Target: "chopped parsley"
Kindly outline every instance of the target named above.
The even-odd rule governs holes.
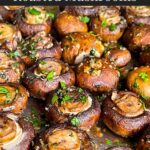
[[[118,27],[114,24],[111,24],[109,27],[110,32],[111,31],[115,31],[117,28]]]
[[[20,56],[20,53],[17,51],[13,51],[15,52],[11,52],[7,55],[11,57],[16,57]]]
[[[87,99],[87,96],[83,95],[85,96],[80,96],[79,98],[81,102],[85,103]]]
[[[39,62],[41,65],[45,65],[47,63],[43,60],[42,60]]]
[[[142,80],[147,81],[148,79],[148,74],[145,72],[141,72],[139,75],[139,76]]]
[[[48,81],[50,81],[54,79],[54,75],[55,75],[54,71],[50,71],[47,76],[48,77],[46,77]]]
[[[138,84],[137,79],[135,79],[135,81],[133,85],[133,89],[134,88],[138,89],[139,87],[139,82]]]
[[[54,104],[57,102],[58,102],[58,97],[55,93],[52,98],[51,103]]]
[[[0,94],[8,94],[10,92],[4,87],[0,86]]]
[[[102,27],[106,27],[107,25],[107,20],[103,20],[101,24]]]
[[[83,89],[82,88],[78,88],[78,92],[81,93],[83,93]]]
[[[28,11],[31,15],[40,15],[41,13],[41,12],[34,8],[29,8]]]
[[[112,145],[113,143],[110,139],[106,139],[106,144],[108,145]]]
[[[66,88],[66,86],[65,82],[61,81],[60,84],[61,88],[64,89]]]
[[[79,119],[77,117],[73,117],[71,120],[71,124],[74,126],[78,126],[80,123]]]
[[[86,16],[81,16],[79,17],[80,21],[81,21],[85,23],[88,23],[90,20],[90,18]]]
[[[142,27],[146,24],[143,23],[139,23],[138,26]]]
[[[64,96],[63,97],[61,102],[62,104],[72,100],[72,98],[68,95],[66,95]]]
[[[3,33],[3,31],[0,31],[0,35],[4,34]]]
[[[50,12],[48,12],[48,16],[53,20],[55,18],[55,14]]]

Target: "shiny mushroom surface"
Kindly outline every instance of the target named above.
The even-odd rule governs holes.
[[[71,33],[64,37],[62,41],[63,55],[63,60],[68,63],[71,64],[78,64],[83,61],[84,58],[89,57],[95,57],[100,58],[102,55],[104,51],[104,47],[100,40],[96,38],[97,37],[92,34],[88,33]]]
[[[16,23],[22,34],[22,35],[26,37],[27,36],[33,35],[39,32],[43,32],[42,31],[48,34],[51,30],[51,25],[52,21],[44,7],[40,6],[29,6],[31,7],[26,7],[22,10],[21,14],[18,14],[16,18]]]
[[[0,115],[0,147],[1,149],[10,150],[14,149],[17,150],[23,149],[25,150],[29,150],[30,146],[31,143],[34,137],[34,130],[32,126],[22,118],[21,119],[17,119],[13,114],[8,114],[6,115]]]
[[[88,135],[87,134],[87,133],[74,127],[69,126],[65,124],[61,124],[56,126],[55,126],[48,129],[42,134],[39,136],[37,140],[35,145],[34,150],[65,150],[82,150],[80,149],[87,150],[94,150],[94,148],[92,145]]]
[[[62,51],[60,43],[59,43],[50,35],[48,35],[44,32],[40,32],[35,35],[36,36],[26,38],[25,40],[22,40],[20,44],[17,49],[18,49],[21,54],[21,58],[26,65],[30,66],[34,64],[38,59],[41,59],[47,57],[51,57],[59,59],[61,58]]]
[[[62,85],[64,83],[61,83],[62,86],[57,92],[48,98],[47,104],[45,110],[46,108],[46,115],[49,120],[52,120],[56,123],[61,123],[68,122],[72,125],[82,129],[84,130],[88,130],[93,126],[96,124],[99,119],[101,111],[99,102],[94,98],[86,91],[80,88],[72,86],[72,87],[67,88],[67,87]]]
[[[145,106],[139,96],[134,93],[126,91],[118,91],[120,92],[114,91],[111,96],[106,98],[103,102],[102,107],[102,115],[104,123],[108,126],[107,127],[115,133],[123,137],[130,137],[136,134],[145,128],[150,122],[150,115],[149,111],[146,111],[144,106]]]
[[[119,73],[111,63],[105,59],[93,58],[88,58],[83,61],[83,62],[78,65],[76,73],[76,80],[79,87],[84,88],[91,91],[92,92],[100,92],[98,93],[105,92],[109,92],[114,89],[118,87],[117,86],[119,79],[120,74]]]
[[[68,65],[57,59],[53,58],[46,58],[39,60],[39,61],[25,72],[24,83],[27,87],[32,96],[33,96],[37,98],[45,100],[46,97],[49,92],[53,92],[52,91],[57,89],[58,88],[61,81],[65,82],[67,86],[69,86],[74,85],[75,81],[75,75],[73,71]]]
[[[138,94],[144,98],[144,99],[149,100],[150,100],[150,89],[149,91],[150,87],[150,67],[148,66],[140,66],[142,67],[138,67],[136,68],[128,74],[127,81],[127,85],[130,90],[137,93]]]
[[[24,67],[25,68],[23,63],[22,63],[20,59],[19,54],[17,51],[11,52],[7,50],[1,49],[0,52],[0,83],[19,83],[22,75],[24,71]]]
[[[11,24],[7,23],[0,23],[0,47],[4,49],[7,49],[11,51],[16,50],[18,43],[19,42],[21,41],[22,37],[20,32],[17,28],[17,27]]]
[[[0,84],[0,111],[1,113],[6,112],[6,113],[11,112],[15,114],[22,114],[23,112],[26,108],[28,100],[29,94],[25,88],[21,85],[17,86],[19,85],[4,84]]]
[[[119,40],[122,35],[124,31],[127,26],[126,20],[121,16],[120,17],[120,12],[118,8],[113,6],[107,7],[109,6],[101,6],[100,10],[99,11],[98,16],[94,17],[91,21],[90,26],[91,26],[91,30],[103,40],[101,41],[107,42],[111,42]]]

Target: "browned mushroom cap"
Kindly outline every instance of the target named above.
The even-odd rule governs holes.
[[[125,15],[126,18],[128,23],[130,24],[134,23],[137,24],[141,25],[139,24],[143,25],[141,24],[146,24],[150,25],[150,10],[149,6],[127,6],[125,9],[126,14]]]
[[[83,63],[79,64],[77,68],[77,75],[76,73],[77,84],[81,87],[89,90],[95,92],[108,92],[116,88],[119,80],[119,75],[120,75],[118,71],[113,67],[110,62],[104,59],[92,58],[83,60]]]
[[[144,67],[135,68],[135,70],[131,71],[128,76],[127,79],[127,85],[129,89],[135,92],[141,96],[145,99],[150,100],[150,89],[149,91],[150,87],[150,67],[147,66],[146,68],[146,66]]]
[[[96,57],[100,58],[103,53],[104,49],[104,47],[99,39],[96,38],[93,34],[87,33],[70,33],[72,34],[68,34],[64,39],[63,37],[62,44],[62,48],[64,49],[63,53],[63,57],[64,61],[70,64],[78,64],[83,61],[84,58],[87,57]]]
[[[46,58],[39,60],[35,65],[28,69],[27,70],[25,73],[24,82],[27,87],[29,90],[32,96],[45,100],[46,97],[49,92],[51,92],[59,87],[59,83],[62,81],[64,82],[69,86],[74,85],[75,81],[75,75],[73,71],[68,65],[57,59],[53,58]]]
[[[148,130],[145,130],[144,134],[142,136],[139,141],[137,146],[137,150],[149,150],[150,148],[150,126],[146,129]]]
[[[144,25],[142,26],[138,25],[134,25],[130,27],[129,27],[126,31],[123,37],[123,41],[126,46],[127,46],[129,50],[133,51],[137,50],[141,50],[141,48],[144,48],[148,46],[149,44],[150,46],[150,26],[148,25]]]
[[[47,130],[42,134],[38,138],[36,144],[34,148],[36,150],[38,149],[43,150],[78,150],[82,149],[87,150],[94,150],[94,149],[89,138],[89,137],[86,132],[85,132],[74,127],[68,126],[65,124],[59,124],[59,125],[52,127]]]
[[[87,92],[84,90],[80,88],[74,87],[73,86],[69,88],[65,87],[62,87],[56,92],[48,98],[47,104],[45,110],[46,108],[46,115],[48,119],[54,121],[55,123],[59,123],[70,122],[71,125],[77,126],[82,129],[85,130],[89,130],[92,126],[96,124],[99,119],[101,111],[99,102],[94,98]]]
[[[11,52],[6,50],[2,50],[1,48],[0,53],[0,83],[19,83],[22,73],[23,75],[24,68],[24,64],[20,61],[18,55],[20,54],[17,51],[13,52]]]
[[[127,65],[130,61],[131,59],[131,55],[129,51],[124,47],[121,46],[117,48],[113,48],[106,52],[105,54],[105,58],[114,63],[116,67],[123,67]]]
[[[149,47],[147,48],[143,51],[141,51],[140,56],[140,64],[145,65],[150,65],[150,48]]]
[[[6,49],[11,50],[9,51],[15,50],[18,44],[19,41],[20,43],[22,36],[21,38],[21,34],[19,30],[14,26],[10,24],[4,23],[0,23],[0,47]]]
[[[16,16],[16,21],[19,28],[23,35],[24,36],[28,36],[33,35],[39,32],[44,31],[45,33],[49,33],[51,30],[51,26],[52,22],[47,12],[44,8],[45,7],[32,6],[30,7],[25,7],[25,8],[22,12],[22,14],[18,14],[17,18]]]
[[[98,13],[100,6],[67,6],[66,5],[65,10],[73,13],[80,16],[94,16]]]
[[[97,35],[105,42],[117,41],[122,35],[127,25],[125,20],[122,16],[121,18],[119,10],[117,7],[110,7],[104,6],[103,8],[102,6],[99,12],[99,16],[95,17],[91,20],[91,30]]]
[[[76,16],[69,12],[65,11],[61,12],[57,17],[55,23],[55,27],[58,32],[61,36],[63,36],[69,33],[78,32],[87,32],[88,30],[87,24],[81,21],[80,17],[78,16]]]
[[[108,97],[103,101],[102,108],[102,115],[104,123],[106,124],[109,129],[110,129],[115,133],[123,137],[127,137],[132,136],[136,134],[144,128],[150,123],[150,113],[147,111],[145,111],[145,108],[143,103],[137,95],[131,92],[125,91],[121,91],[119,92],[113,92],[111,96],[112,97]]]
[[[28,38],[27,39],[22,41],[19,47],[18,48],[20,52],[21,50],[22,56],[21,58],[26,65],[32,65],[36,60],[47,57],[51,57],[59,59],[61,58],[62,50],[60,45],[61,44],[54,40],[52,36],[47,36],[45,32],[40,32],[35,35],[35,36]]]
[[[0,84],[0,112],[11,112],[16,114],[20,114],[21,113],[25,110],[27,105],[28,99],[29,94],[28,93],[24,87],[20,85],[19,86],[17,85]]]
[[[32,126],[27,122],[22,119],[17,120],[16,116],[15,116],[11,114],[6,114],[8,115],[0,115],[0,148],[10,150],[14,149],[17,150],[23,149],[24,150],[29,150],[29,148],[33,138],[34,138],[34,130]]]
[[[20,9],[24,7],[25,6],[0,6],[0,16],[2,20],[7,21],[13,21],[15,17],[16,12]]]

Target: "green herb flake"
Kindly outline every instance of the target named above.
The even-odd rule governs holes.
[[[13,51],[15,52],[11,52],[7,55],[11,57],[16,57],[20,56],[20,53],[17,51]]]
[[[16,62],[11,65],[16,68],[19,67],[19,62]]]
[[[117,28],[118,27],[114,24],[111,24],[109,27],[110,32],[111,31],[115,31]]]
[[[107,139],[106,142],[107,145],[112,145],[113,144],[111,140],[109,139]]]
[[[138,26],[142,27],[146,24],[143,23],[139,23]]]
[[[55,93],[52,98],[51,103],[54,104],[57,102],[58,102],[58,97]]]
[[[87,96],[81,96],[79,97],[80,101],[83,101],[81,102],[85,103],[87,99]]]
[[[3,33],[3,31],[0,31],[0,35],[4,34]]]
[[[135,79],[135,81],[133,85],[133,89],[134,88],[138,89],[139,87],[139,82],[138,84],[137,79]]]
[[[10,100],[5,100],[4,102],[4,106],[5,105],[9,104]]]
[[[39,62],[41,65],[45,65],[46,63],[46,62],[42,60]]]
[[[90,20],[90,18],[86,16],[81,16],[79,17],[80,21],[81,21],[85,23],[88,23]]]
[[[80,123],[79,119],[77,117],[73,117],[71,120],[71,124],[74,126],[78,126]]]
[[[62,99],[62,103],[61,101],[62,104],[68,102],[72,100],[72,99],[69,95],[65,95]]]
[[[54,71],[50,71],[47,76],[48,77],[46,77],[48,81],[50,81],[54,79],[54,73],[55,75]]]
[[[48,16],[53,20],[55,18],[55,14],[50,12],[48,12]]]
[[[78,92],[81,93],[83,93],[83,89],[82,88],[78,88]]]
[[[60,84],[61,88],[64,89],[66,88],[66,86],[65,82],[61,81]]]
[[[0,86],[0,94],[8,94],[10,92],[4,87]]]
[[[29,8],[28,11],[31,15],[40,15],[41,13],[41,12],[34,8]]]
[[[101,24],[102,27],[106,27],[107,25],[107,20],[103,20]]]
[[[142,80],[147,81],[148,79],[148,74],[145,72],[141,72],[139,75],[139,76]]]

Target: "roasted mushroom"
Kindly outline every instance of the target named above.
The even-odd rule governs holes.
[[[95,16],[98,12],[100,8],[100,6],[67,6],[66,5],[65,10],[73,13],[79,16]]]
[[[145,130],[144,134],[143,134],[138,143],[137,146],[136,150],[149,150],[150,148],[150,126],[146,129],[148,130]]]
[[[109,7],[105,6],[101,6],[98,16],[94,17],[91,21],[90,26],[91,26],[91,30],[103,40],[101,41],[108,42],[117,41],[122,35],[124,31],[127,26],[126,20],[122,17],[121,18],[119,10],[118,8],[113,6]]]
[[[36,33],[44,31],[44,32],[48,34],[51,30],[51,26],[52,22],[51,17],[49,17],[49,15],[47,11],[46,11],[44,7],[36,6],[29,6],[31,7],[26,7],[22,10],[21,14],[18,14],[16,18],[16,22],[18,26],[18,27],[22,33],[23,36],[28,36],[36,34]]]
[[[133,51],[140,50],[150,45],[150,26],[148,25],[142,25],[144,26],[136,25],[132,25],[130,28],[129,26],[125,33],[123,37],[123,41],[125,45],[130,51]]]
[[[150,65],[150,47],[149,47],[144,50],[140,52],[140,61],[139,59],[140,63],[140,64],[145,65]]]
[[[47,36],[45,32],[39,32],[34,36],[26,39],[21,42],[19,47],[18,48],[18,49],[21,53],[21,58],[26,65],[32,65],[36,60],[47,57],[51,57],[59,59],[61,58],[62,50],[60,45],[51,35]]]
[[[68,65],[57,59],[53,58],[46,58],[39,60],[39,61],[25,72],[24,83],[27,87],[32,96],[36,97],[37,98],[45,100],[46,97],[49,92],[51,92],[59,87],[59,83],[62,82],[66,82],[64,83],[68,86],[74,85],[75,81],[75,75],[73,71]]]
[[[20,119],[19,119],[15,116],[11,114],[6,114],[8,115],[0,115],[0,149],[7,150],[29,150],[30,146],[31,143],[34,137],[34,130],[32,126],[22,118]]]
[[[25,6],[0,6],[0,20],[5,21],[14,21],[15,16],[18,10],[19,10]]]
[[[117,45],[111,48],[107,48],[109,49],[105,52],[105,56],[103,56],[111,62],[113,62],[116,67],[120,68],[125,66],[129,63],[131,59],[131,55],[129,51],[124,47],[123,46],[118,44],[119,45],[115,44]]]
[[[150,7],[148,6],[127,6],[125,9],[125,16],[127,20],[128,24],[134,24],[132,23],[140,25],[146,24],[150,25]]]
[[[130,90],[134,92],[135,92],[141,96],[145,99],[150,100],[150,89],[149,91],[150,87],[150,67],[148,66],[142,67],[142,66],[138,68],[135,68],[135,70],[131,71],[128,76],[127,79],[127,85]]]
[[[20,81],[21,76],[23,73],[24,69],[24,65],[20,60],[18,56],[19,56],[19,53],[17,51],[11,52],[7,50],[1,49],[0,52],[0,83],[19,83]]]
[[[55,21],[55,27],[58,32],[61,36],[63,36],[69,33],[78,32],[87,32],[88,30],[87,24],[85,23],[89,22],[89,18],[86,17],[86,18],[74,15],[72,13],[65,11],[64,11],[60,13],[57,17]]]
[[[17,27],[10,24],[4,23],[0,23],[0,47],[6,49],[11,50],[9,51],[15,50],[18,44],[21,40],[22,39],[20,31],[16,28]]]
[[[76,76],[77,84],[81,87],[91,91],[92,92],[108,92],[116,88],[118,83],[120,74],[119,73],[112,64],[108,61],[104,59],[92,58],[88,58],[83,61],[83,63],[78,64]]]
[[[147,126],[150,122],[150,112],[145,110],[144,104],[143,103],[139,97],[139,96],[134,93],[126,91],[119,91],[121,92],[114,91],[111,96],[107,97],[103,102],[102,107],[102,117],[104,122],[107,126],[110,129],[115,133],[123,137],[130,137],[136,134]]]
[[[18,86],[19,85],[5,84],[0,84],[0,112],[11,112],[17,114],[21,114],[26,108],[27,103],[28,101],[28,97],[29,95],[27,91],[24,87],[20,85]]]
[[[74,127],[68,126],[65,124],[61,124],[50,128],[44,132],[44,133],[39,136],[34,147],[34,150],[94,150],[94,148],[92,145],[88,135],[87,134],[87,133]]]
[[[87,33],[72,33],[70,34],[69,34],[63,38],[62,43],[62,48],[64,49],[63,53],[63,57],[64,61],[70,64],[78,64],[83,61],[84,58],[87,57],[95,57],[99,58],[103,54],[104,48],[104,47],[99,39],[96,38],[93,34]]]
[[[69,88],[62,86],[55,94],[51,95],[48,99],[47,105],[45,109],[46,109],[46,114],[47,118],[51,121],[53,121],[56,123],[61,123],[68,122],[72,125],[77,126],[82,129],[85,130],[89,130],[92,126],[96,124],[99,119],[101,111],[99,102],[94,98],[87,92],[84,90],[80,88],[74,87],[73,86]]]

